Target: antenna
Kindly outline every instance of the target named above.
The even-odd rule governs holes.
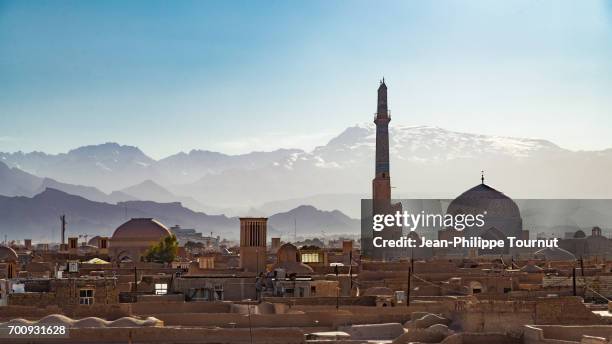
[[[297,242],[297,221],[295,217],[294,218],[294,243]]]
[[[66,227],[67,221],[66,223],[66,218],[65,214],[63,214],[60,216],[61,224],[61,244],[65,244],[65,235]]]

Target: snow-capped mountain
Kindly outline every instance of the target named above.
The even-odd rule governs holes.
[[[0,153],[0,161],[11,167],[15,167],[32,174],[42,177],[48,177],[67,183],[93,186],[108,192],[132,185],[141,182],[145,179],[159,177],[152,165],[157,162],[146,155],[138,148],[131,146],[120,145],[116,143],[106,143],[98,145],[83,146],[65,153],[54,155],[39,152],[25,153],[21,152],[11,153]]]
[[[544,153],[550,154],[565,151],[549,141],[543,140],[481,135],[449,131],[441,128],[428,126],[399,126],[390,126],[390,153],[393,159],[413,161],[440,161],[466,158],[499,157],[521,158],[533,156]],[[364,124],[348,128],[342,133],[324,146],[316,148],[312,154],[323,161],[349,162],[357,158],[363,158],[370,159],[375,147],[375,124]]]
[[[38,152],[28,153],[0,153],[0,162],[27,171],[40,177],[49,177],[65,183],[94,186],[106,192],[123,189],[147,180],[167,190],[169,194],[193,198],[200,204],[222,208],[246,209],[268,203],[283,204],[283,200],[291,200],[291,205],[298,205],[299,199],[346,199],[332,195],[370,195],[374,167],[375,129],[373,123],[351,126],[324,145],[307,152],[296,149],[281,149],[273,151],[234,155],[198,150],[173,155],[157,161],[147,156],[137,148],[110,143],[79,148],[64,154],[52,155]],[[545,140],[484,135],[449,131],[441,128],[425,126],[407,126],[392,124],[390,130],[391,174],[395,197],[454,197],[480,181],[480,171],[485,170],[486,182],[513,197],[568,197],[583,198],[612,196],[612,182],[606,174],[612,166],[612,150],[596,151],[570,151]],[[346,205],[338,204],[337,208],[354,217]],[[324,210],[335,210],[326,204],[312,204]],[[139,191],[146,195],[146,184],[139,186]]]
[[[253,170],[271,164],[291,155],[296,154],[303,153],[303,151],[295,149],[280,149],[270,152],[252,152],[247,154],[231,155],[204,150],[192,150],[188,153],[182,152],[165,158],[160,160],[156,164],[158,171],[175,184],[180,184],[194,182],[206,175],[219,173],[229,169],[240,169]]]

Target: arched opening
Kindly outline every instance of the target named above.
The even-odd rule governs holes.
[[[483,292],[484,291],[482,286],[480,282],[476,281],[471,281],[473,282],[470,282],[469,288],[472,294],[478,294]]]

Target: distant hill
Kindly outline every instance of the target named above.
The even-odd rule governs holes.
[[[206,233],[212,231],[223,236],[238,233],[238,219],[222,216],[210,216],[203,213],[197,213],[183,207],[178,203],[160,203],[137,201],[124,202],[118,205],[92,201],[54,189],[50,188],[31,198],[21,196],[17,197],[0,196],[0,232],[16,239],[31,238],[37,240],[59,241],[59,216],[66,213],[69,235],[105,235],[110,236],[119,225],[133,217],[147,217],[156,218],[168,226],[178,224],[186,228],[196,228]]]
[[[360,230],[360,220],[350,218],[338,210],[330,211],[323,211],[311,206],[304,205],[283,213],[279,213],[269,217],[269,225],[274,228],[285,236],[293,236],[295,227],[298,236],[309,236],[321,234],[359,234]]]
[[[177,202],[167,203],[160,203],[149,201],[130,201],[113,204],[93,201],[52,188],[48,188],[33,197],[15,196],[17,197],[0,196],[0,233],[7,234],[9,239],[18,239],[31,238],[35,240],[60,241],[59,215],[66,214],[68,224],[67,235],[111,235],[118,226],[130,218],[141,217],[156,218],[169,227],[177,224],[184,228],[194,228],[202,233],[218,235],[227,238],[239,238],[239,218],[222,215],[211,215],[190,210]],[[349,233],[358,231],[358,221],[347,217],[339,211],[329,212],[322,211],[310,206],[302,206],[288,212],[270,216],[268,236],[281,236],[288,233],[293,233],[293,218],[297,219],[299,234],[318,233],[322,230],[328,233]]]
[[[93,201],[101,202],[114,203],[122,201],[133,200],[138,198],[120,192],[116,192],[109,195],[94,187],[64,183],[58,181],[50,178],[42,178],[23,171],[15,167],[10,168],[5,164],[0,161],[0,195],[9,196],[22,196],[31,197],[49,188],[60,190],[73,195],[77,195]]]
[[[133,197],[125,200],[144,200],[164,203],[171,202],[180,202],[188,208],[196,210],[204,210],[205,206],[191,197],[186,197],[178,196],[169,191],[162,186],[149,179],[148,179],[140,183],[123,189],[118,192]]]

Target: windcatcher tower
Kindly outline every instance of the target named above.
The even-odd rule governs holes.
[[[266,267],[267,247],[267,218],[252,218],[240,218],[240,266],[244,271],[251,272],[260,273],[265,272]]]
[[[374,122],[376,125],[376,145],[375,168],[375,177],[372,183],[373,189],[372,199],[376,201],[388,201],[390,204],[391,198],[390,169],[389,162],[389,123],[391,119],[387,103],[387,87],[383,78],[378,89],[377,107],[377,111],[375,115]]]

